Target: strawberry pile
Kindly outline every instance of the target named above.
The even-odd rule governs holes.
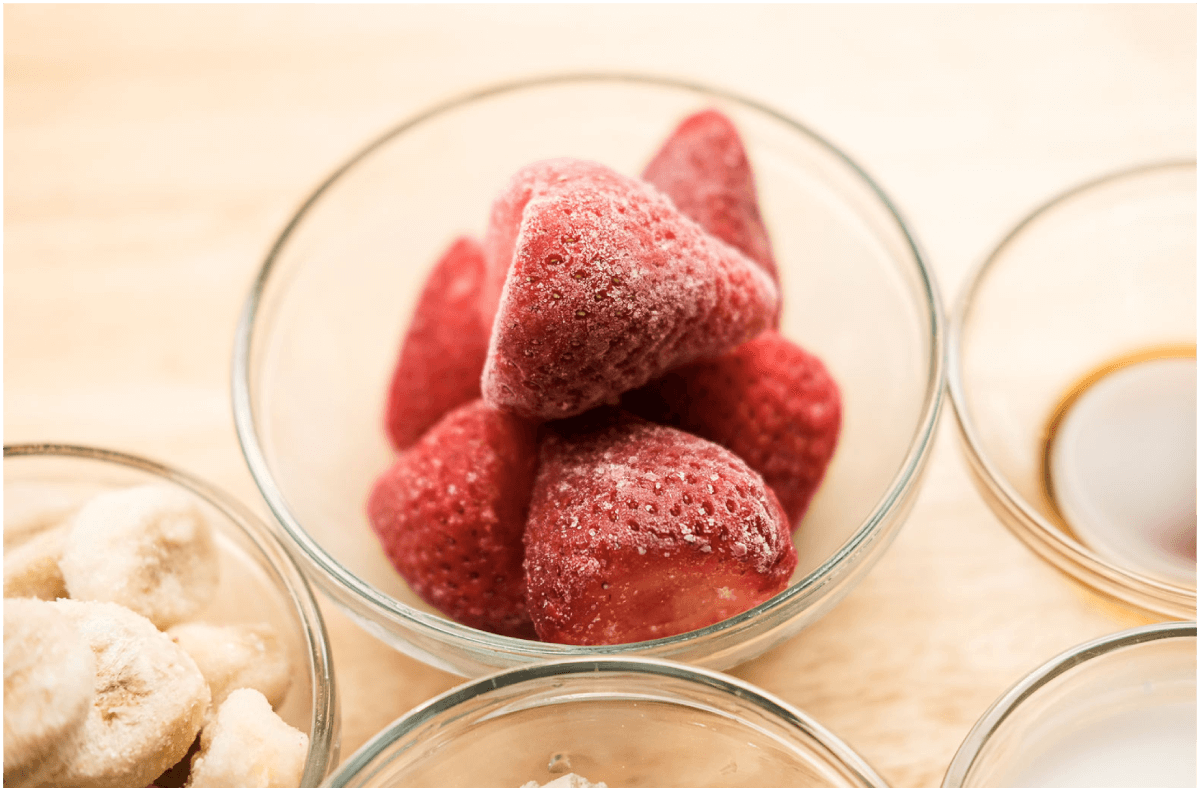
[[[822,362],[776,332],[781,311],[777,272],[744,146],[730,120],[708,109],[684,120],[653,158],[639,180],[590,161],[560,159],[535,163],[517,171],[495,202],[483,240],[457,239],[436,265],[419,300],[388,390],[385,427],[398,456],[376,482],[366,508],[371,524],[393,566],[425,601],[462,624],[503,635],[582,645],[616,644],[656,639],[712,625],[763,602],[785,589],[798,561],[792,538],[834,452],[841,422],[841,395]]]

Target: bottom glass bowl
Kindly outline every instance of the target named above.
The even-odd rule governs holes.
[[[1197,632],[1195,622],[1161,624],[1129,630],[1086,643],[1068,651],[1040,667],[1003,695],[980,719],[954,757],[942,786],[948,787],[1195,787],[1197,778],[1196,680]]]
[[[1020,223],[986,259],[964,289],[951,324],[948,375],[950,393],[975,482],[994,512],[1015,535],[1063,572],[1104,595],[1171,618],[1194,619],[1196,610],[1195,518],[1196,178],[1194,161],[1154,164],[1106,176],[1057,196]]]
[[[214,598],[195,619],[216,624],[269,622],[284,643],[292,662],[292,685],[282,704],[276,710],[283,720],[309,735],[309,750],[301,783],[309,787],[318,786],[339,759],[338,713],[329,642],[318,606],[304,577],[269,529],[241,506],[207,484],[177,470],[138,457],[105,450],[73,446],[33,444],[4,447],[4,526],[6,548],[36,531],[58,523],[92,496],[107,490],[153,483],[179,488],[198,500],[216,534],[220,566],[220,582]]]
[[[759,690],[722,674],[664,661],[596,658],[549,662],[497,673],[458,687],[408,713],[372,739],[341,767],[328,784],[347,787],[461,786],[520,787],[530,781],[541,785],[570,773],[609,787],[878,787],[886,784],[862,758],[806,715]]]

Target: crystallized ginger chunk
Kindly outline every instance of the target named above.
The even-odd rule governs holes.
[[[66,586],[59,565],[66,544],[69,528],[63,524],[43,530],[19,546],[5,550],[3,562],[4,574],[4,598],[35,598],[49,601],[67,596]]]
[[[96,673],[96,662],[88,643],[73,623],[52,604],[34,599],[4,599],[4,707],[4,783],[7,787],[34,785],[53,778],[74,753],[93,702]]]
[[[302,778],[309,742],[308,736],[284,722],[274,711],[262,693],[252,689],[239,689],[230,693],[201,733],[201,747],[192,764],[188,787],[298,787]]]
[[[291,682],[288,657],[283,644],[273,628],[265,623],[222,626],[199,622],[192,622],[173,626],[167,634],[193,658],[209,686],[215,710],[234,689],[250,688],[261,692],[272,706],[279,706],[285,697]]]
[[[161,485],[147,485],[107,492],[88,501],[75,516],[60,565],[71,598],[115,602],[149,619],[159,630],[193,617],[212,597],[218,585],[218,553],[211,528],[194,497],[178,489]]]
[[[49,604],[73,623],[91,649],[95,659],[94,698],[83,727],[80,746],[62,772],[53,777],[52,785],[80,787],[145,787],[187,753],[209,709],[209,690],[193,660],[145,618],[117,604],[61,599]]]

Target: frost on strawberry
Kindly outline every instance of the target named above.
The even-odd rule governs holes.
[[[587,645],[628,643],[659,638],[712,625],[769,599],[786,587],[797,562],[786,517],[769,487],[734,454],[710,442],[672,428],[652,424],[620,410],[605,408],[546,428],[525,536],[528,607],[539,637],[546,641]]]
[[[485,248],[493,276],[508,263],[483,375],[483,397],[490,405],[543,421],[571,416],[608,402],[679,365],[728,351],[772,325],[779,306],[778,289],[761,267],[733,248],[713,238],[651,186],[595,163],[573,160],[555,160],[533,164],[519,171],[495,206]]]
[[[480,380],[486,355],[492,315],[483,313],[481,302],[486,270],[482,246],[472,239],[463,236],[454,242],[435,266],[426,283],[404,339],[387,397],[385,425],[394,448],[403,449],[413,445],[446,411],[480,397]]]
[[[753,172],[740,137],[731,120],[715,109],[708,109],[690,116],[680,123],[643,171],[643,178],[667,195],[681,212],[694,220],[711,234],[738,249],[757,262],[778,282],[777,270],[768,235],[760,213]]]
[[[683,429],[730,449],[758,472],[777,495],[792,524],[798,525],[823,477],[837,444],[841,421],[841,400],[837,384],[820,360],[776,332],[769,331],[724,356],[684,366],[621,399],[624,407],[644,418]]]
[[[367,506],[370,522],[393,566],[423,600],[465,625],[506,635],[533,638],[533,633],[525,606],[522,538],[536,463],[535,426],[515,416],[493,410],[478,399],[447,414],[419,442],[399,455],[392,466],[377,480]]]

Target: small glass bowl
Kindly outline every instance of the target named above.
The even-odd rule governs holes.
[[[487,786],[517,788],[528,782],[543,784],[569,772],[609,787],[880,787],[886,784],[862,758],[805,714],[736,678],[660,660],[598,658],[555,661],[508,670],[461,685],[411,711],[371,739],[330,778],[331,787]]]
[[[1128,567],[1080,542],[1058,511],[1051,494],[1046,457],[1061,404],[1097,371],[1140,358],[1196,355],[1196,196],[1195,161],[1154,164],[1122,171],[1076,187],[1049,201],[1016,226],[969,279],[959,299],[950,330],[948,384],[974,482],[994,512],[1015,535],[1061,571],[1094,590],[1140,609],[1180,619],[1196,616],[1196,580],[1166,579]]]
[[[469,677],[533,661],[630,651],[722,669],[737,665],[788,638],[821,616],[861,578],[892,540],[911,506],[929,452],[943,389],[942,317],[937,290],[907,227],[882,192],[858,166],[807,128],[746,98],[673,80],[615,75],[553,77],[497,86],[446,102],[410,119],[355,154],[309,197],[276,241],[249,296],[237,333],[233,372],[233,403],[238,434],[252,474],[314,580],[364,628],[391,645],[437,667]],[[384,397],[403,334],[427,272],[445,246],[459,233],[483,234],[494,196],[519,167],[544,157],[571,156],[601,161],[626,173],[637,173],[677,123],[688,114],[715,105],[739,127],[755,170],[764,218],[771,232],[784,292],[783,333],[823,358],[844,395],[840,446],[796,536],[800,562],[789,587],[773,599],[709,628],[648,642],[600,647],[556,645],[494,635],[449,621],[423,603],[390,566],[368,524],[364,506],[372,484],[394,457],[382,428]]]
[[[1176,622],[1139,627],[1085,643],[1062,654],[1032,672],[998,699],[975,725],[950,764],[942,787],[1000,787],[1055,786],[1151,787],[1169,785],[1196,786],[1196,623]],[[1190,768],[1179,756],[1191,752]]]
[[[218,624],[268,622],[282,638],[294,663],[292,688],[276,711],[285,721],[309,735],[309,749],[301,784],[307,787],[317,787],[339,760],[339,720],[330,649],[321,613],[305,578],[269,528],[226,495],[187,474],[152,461],[112,451],[67,445],[28,444],[4,447],[4,480],[6,539],[11,529],[47,527],[46,516],[57,520],[84,503],[90,497],[107,490],[152,483],[178,487],[198,500],[216,534],[220,563],[220,582],[215,597],[195,619]]]

